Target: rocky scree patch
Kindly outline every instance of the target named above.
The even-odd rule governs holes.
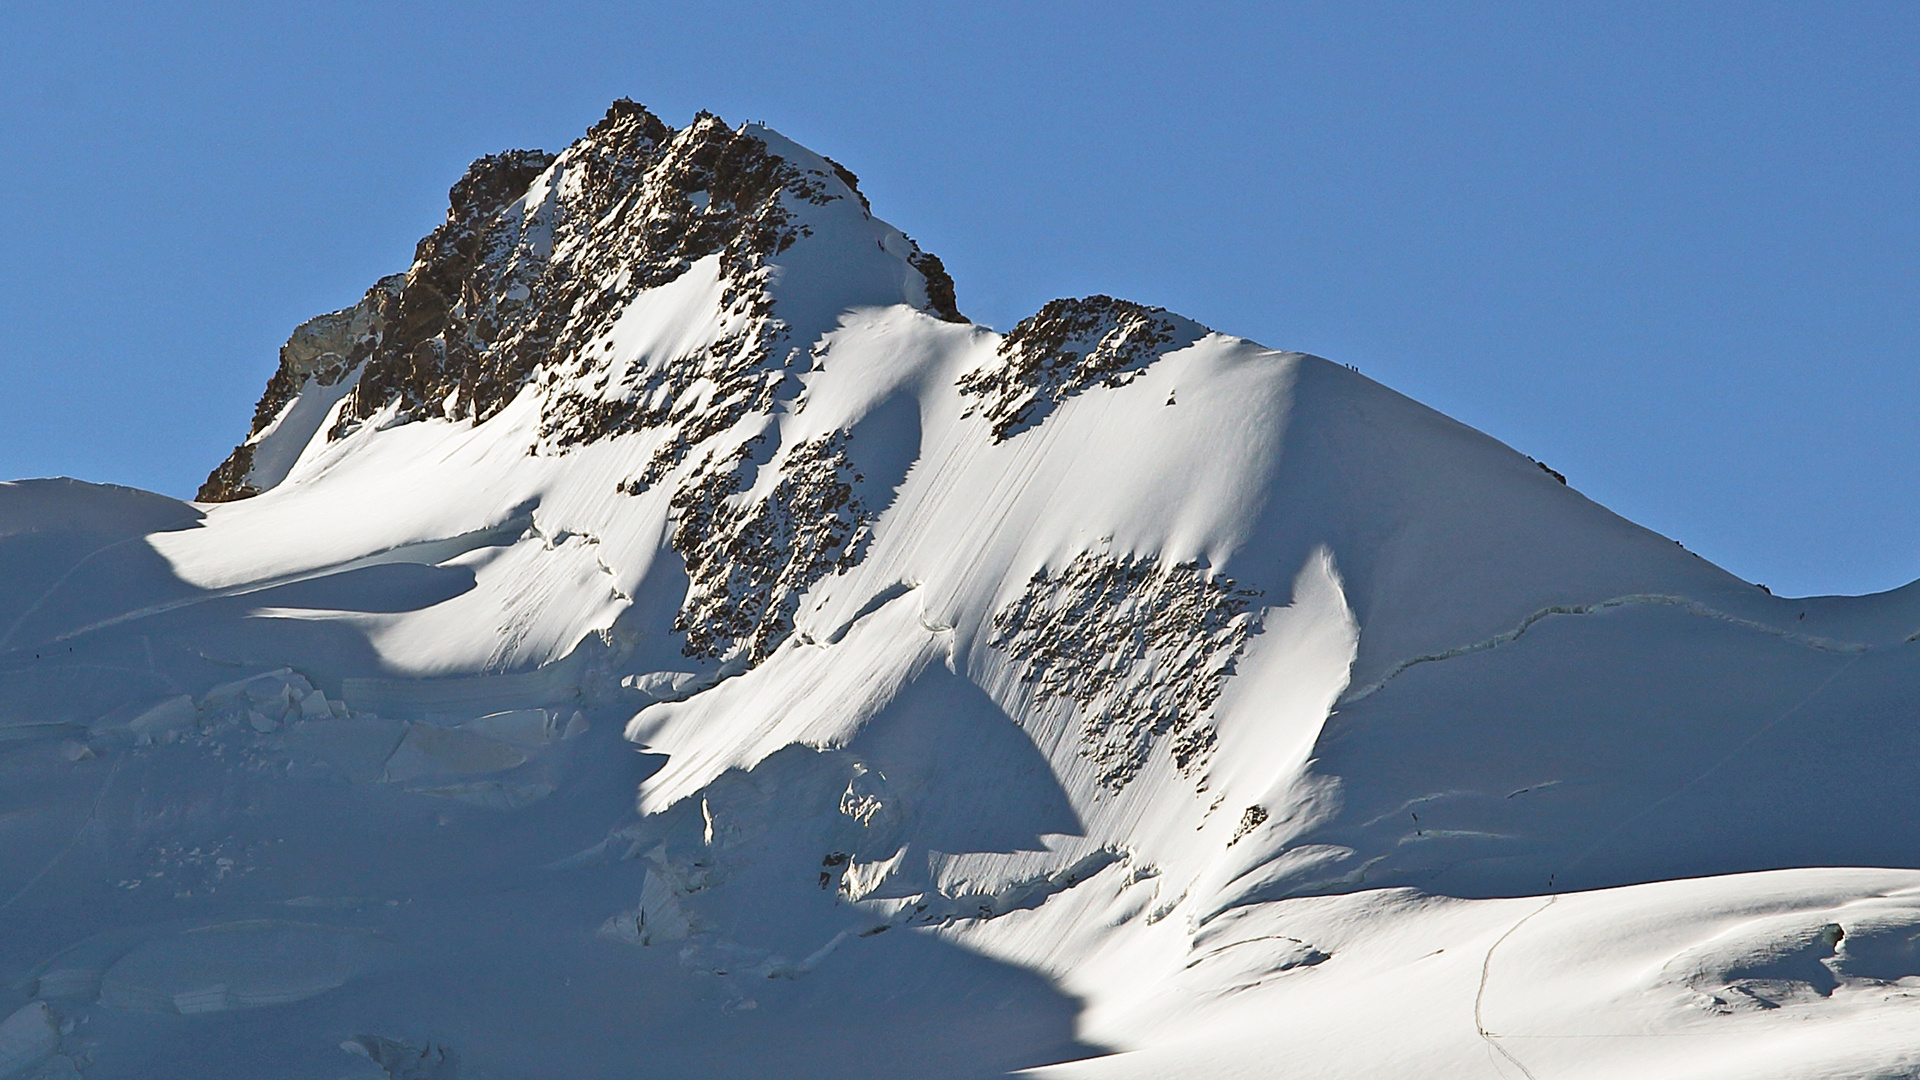
[[[1238,656],[1260,625],[1250,605],[1262,594],[1237,588],[1230,578],[1209,573],[1193,562],[1163,565],[1153,557],[1084,552],[1059,571],[1038,570],[1021,596],[995,614],[988,644],[1004,653],[1038,700],[1070,702],[1079,714],[1081,753],[1098,767],[1100,784],[1117,792],[1138,773],[1160,741],[1168,738],[1176,765],[1189,776],[1204,767],[1216,739],[1207,718]]]

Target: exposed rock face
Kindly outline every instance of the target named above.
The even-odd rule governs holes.
[[[997,362],[968,373],[958,383],[962,393],[982,399],[975,410],[990,419],[995,440],[1002,441],[1041,422],[1055,405],[1095,385],[1119,387],[1133,380],[1156,357],[1204,336],[1204,327],[1160,309],[1096,294],[1087,298],[1054,300],[1010,331],[999,347]]]
[[[692,584],[673,628],[687,635],[687,655],[718,659],[740,650],[748,661],[758,663],[793,631],[792,617],[807,589],[830,573],[849,568],[862,556],[872,516],[853,489],[863,479],[846,456],[847,432],[794,445],[780,464],[780,479],[763,499],[739,499],[743,468],[698,471],[675,493],[672,504],[679,517],[670,542],[684,560]]]
[[[912,266],[924,275],[930,308],[944,320],[957,323],[970,322],[958,309],[954,282],[937,255],[927,252],[916,251],[908,258]]]
[[[221,502],[254,494],[252,444],[308,379],[356,379],[327,426],[334,439],[390,407],[393,422],[434,417],[486,420],[512,400],[544,369],[576,376],[551,391],[543,408],[543,446],[553,450],[684,420],[685,389],[705,379],[717,386],[661,455],[665,468],[684,460],[689,446],[772,402],[764,375],[786,328],[767,293],[767,260],[810,233],[793,208],[859,196],[854,175],[843,168],[804,168],[772,152],[762,138],[705,113],[677,132],[639,105],[624,99],[565,152],[511,151],[478,159],[451,190],[448,220],[420,243],[411,269],[376,286],[358,306],[311,321],[294,334],[256,412],[252,437],[212,474],[198,497]],[[615,399],[579,390],[605,360],[591,351],[638,293],[677,280],[696,260],[718,255],[731,332],[695,356],[642,373]],[[938,259],[913,247],[907,261],[924,276],[928,309],[943,319],[964,321],[954,304],[952,283]]]
[[[539,358],[524,332],[513,332],[529,310],[525,300],[544,272],[537,236],[529,236],[524,215],[504,215],[554,159],[540,151],[515,151],[478,159],[451,191],[449,219],[421,242],[401,290],[386,304],[384,332],[374,341],[372,354],[336,429],[345,430],[393,400],[409,415],[423,416],[435,410],[485,412],[504,404],[504,395]],[[447,401],[464,384],[463,400]]]
[[[1215,740],[1206,720],[1239,655],[1260,624],[1249,606],[1260,595],[1188,562],[1164,567],[1151,558],[1083,552],[1062,569],[1035,573],[1022,596],[995,614],[990,645],[1004,652],[1039,698],[1073,702],[1080,710],[1082,753],[1098,767],[1100,783],[1117,791],[1144,767],[1157,744],[1169,737],[1173,759],[1184,772],[1203,767]]]
[[[196,494],[195,499],[200,502],[226,502],[252,497],[259,491],[246,480],[253,467],[253,446],[249,443],[242,443],[235,448],[231,455],[213,470]]]

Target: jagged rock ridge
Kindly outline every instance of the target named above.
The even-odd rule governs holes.
[[[706,430],[715,430],[768,403],[754,375],[774,361],[784,327],[765,292],[765,262],[808,231],[792,218],[794,201],[822,204],[858,194],[855,175],[841,166],[806,170],[769,151],[764,140],[704,112],[677,132],[639,105],[624,99],[562,154],[517,150],[478,159],[452,188],[447,221],[421,241],[405,277],[383,279],[357,306],[312,320],[297,330],[257,408],[249,440],[212,473],[197,498],[210,503],[248,497],[259,490],[249,480],[254,443],[305,385],[354,382],[328,428],[335,438],[391,406],[394,422],[436,416],[485,420],[511,401],[541,368],[568,368],[575,377],[591,375],[599,359],[587,352],[638,293],[678,279],[696,260],[718,254],[725,288],[721,302],[738,318],[731,332],[696,361],[647,372],[624,399],[593,398],[568,384],[546,403],[543,439],[557,448],[663,423],[690,383],[708,377],[723,386]],[[929,309],[943,319],[965,321],[954,305],[952,282],[937,257],[913,247],[906,258],[923,276]]]

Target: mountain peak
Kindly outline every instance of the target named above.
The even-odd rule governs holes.
[[[590,441],[653,422],[642,401],[582,391],[580,381],[606,383],[601,347],[618,319],[640,293],[676,282],[702,260],[716,260],[715,342],[732,371],[782,362],[782,349],[812,342],[821,314],[867,304],[908,303],[947,321],[966,322],[955,306],[953,282],[938,259],[872,216],[853,172],[756,124],[733,127],[706,111],[677,131],[632,100],[620,99],[585,135],[559,154],[522,149],[482,157],[451,187],[447,221],[419,242],[409,270],[378,282],[354,307],[320,316],[296,329],[258,406],[249,438],[211,474],[197,497],[205,503],[244,499],[281,481],[318,431],[335,440],[373,419],[389,424],[433,417],[486,420],[530,386],[540,372],[566,373],[549,397],[545,432],[558,446]],[[807,281],[795,281],[785,254],[810,242],[843,248]]]

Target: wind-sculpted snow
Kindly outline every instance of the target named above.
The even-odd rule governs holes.
[[[1077,299],[1056,299],[1014,327],[1001,342],[993,361],[962,376],[958,384],[962,394],[983,399],[975,408],[991,422],[994,439],[1003,440],[1041,422],[1058,403],[1093,386],[1119,387],[1128,384],[1161,353],[1179,348],[1203,336],[1206,330],[1167,311],[1101,295]]]
[[[867,206],[852,172],[766,128],[701,115],[680,130],[623,101],[565,152],[512,151],[476,161],[406,272],[293,331],[244,442],[194,503],[68,479],[0,484],[0,1080],[261,1076],[322,1080],[676,1076],[873,1078],[1330,1076],[1893,1077],[1919,1075],[1920,784],[1914,784],[1920,586],[1870,598],[1777,598],[1591,503],[1523,455],[1333,363],[1213,332],[1162,310],[1103,297],[1055,301],[1004,335],[963,321],[945,268]]]
[[[1216,738],[1206,718],[1259,619],[1249,608],[1260,594],[1237,588],[1231,579],[1209,574],[1191,562],[1162,567],[1156,559],[1085,552],[1056,573],[1037,571],[1021,597],[995,613],[990,645],[1006,653],[1039,699],[1072,702],[1078,712],[1082,752],[1097,766],[1099,783],[1117,791],[1136,775],[1163,740],[1183,773],[1204,769]]]

